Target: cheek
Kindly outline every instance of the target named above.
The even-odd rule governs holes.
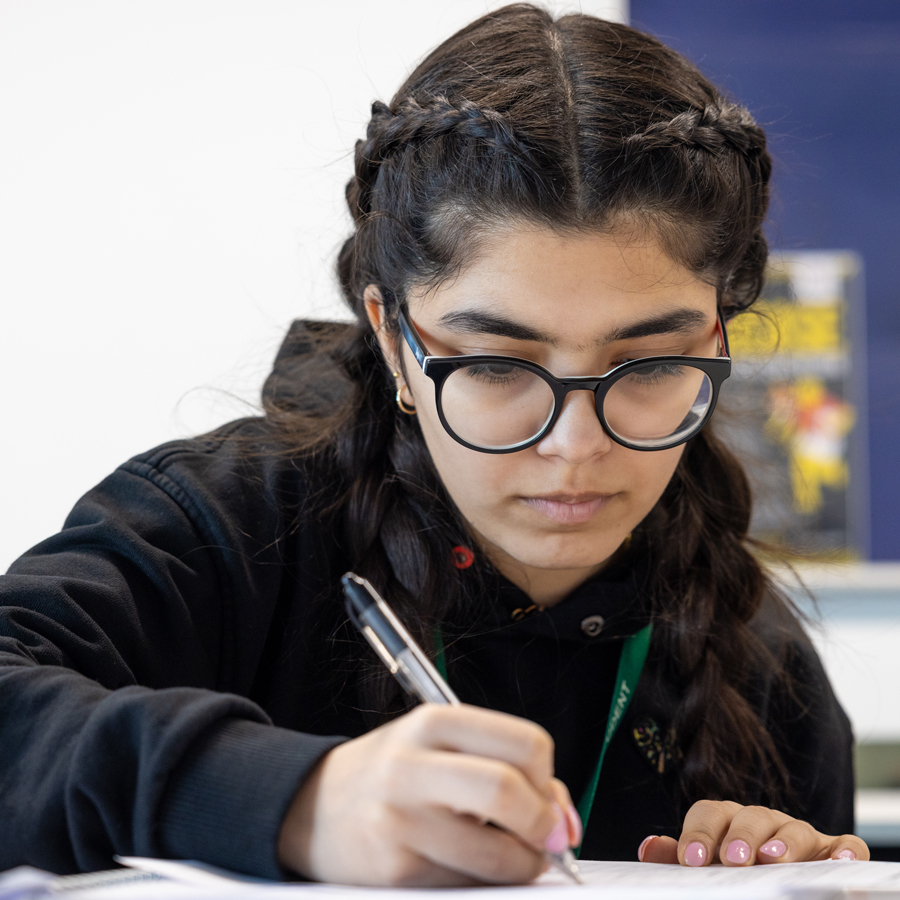
[[[504,455],[480,453],[465,447],[452,438],[443,427],[432,404],[420,409],[419,422],[427,446],[437,471],[448,493],[466,520],[474,523],[505,494],[504,486],[511,486],[515,480],[516,454]]]
[[[633,457],[637,454],[638,459],[634,460],[634,470],[631,478],[636,493],[647,498],[651,506],[659,499],[672,477],[684,452],[684,445],[669,450],[644,452],[638,451],[628,451],[629,455]]]
[[[416,368],[417,364],[413,361],[412,366],[408,366],[409,384],[415,400],[419,425],[432,459],[445,487],[465,518],[470,521],[478,516],[476,510],[489,504],[500,492],[500,485],[506,483],[511,469],[515,467],[514,454],[508,455],[486,454],[471,450],[458,443],[444,428],[438,416],[433,382]]]
[[[637,527],[651,511],[657,503],[669,484],[685,449],[681,446],[668,450],[647,452],[627,451],[628,461],[623,464],[627,467],[627,474],[623,481],[627,484],[623,519],[629,532]]]

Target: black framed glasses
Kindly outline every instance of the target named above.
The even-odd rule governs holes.
[[[713,359],[672,355],[641,358],[623,363],[601,376],[557,377],[535,362],[501,355],[479,354],[445,357],[431,356],[405,310],[400,308],[398,315],[401,332],[425,375],[434,381],[438,415],[446,431],[463,446],[485,453],[511,453],[534,445],[550,432],[561,414],[565,398],[573,390],[591,390],[594,394],[596,412],[603,428],[612,440],[630,449],[648,451],[669,449],[683,443],[703,429],[714,410],[721,385],[732,370],[724,319],[718,314],[719,355]]]

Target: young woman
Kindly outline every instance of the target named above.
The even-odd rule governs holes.
[[[851,734],[810,643],[747,545],[750,500],[745,474],[708,424],[720,386],[730,371],[726,323],[757,299],[767,254],[763,232],[770,166],[763,133],[744,109],[724,99],[688,62],[647,35],[585,15],[553,19],[533,6],[517,5],[489,14],[447,41],[419,65],[389,105],[377,102],[346,193],[357,227],[340,254],[338,275],[357,324],[297,323],[264,391],[265,416],[233,423],[202,439],[171,443],[126,463],[78,503],[62,531],[23,556],[3,579],[0,625],[0,868],[26,862],[59,872],[108,867],[115,853],[193,858],[257,874],[377,884],[442,885],[529,880],[544,868],[543,850],[580,846],[583,857],[731,866],[869,854],[852,830]],[[346,619],[339,578],[349,568],[370,579],[442,668],[464,705],[414,708]]]

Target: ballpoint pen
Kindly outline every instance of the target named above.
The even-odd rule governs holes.
[[[421,701],[449,705],[460,705],[460,700],[384,600],[367,580],[350,571],[342,575],[346,609],[353,623],[360,631],[390,671],[406,691]],[[544,852],[550,863],[578,884],[584,883],[573,853],[569,848],[560,853]]]

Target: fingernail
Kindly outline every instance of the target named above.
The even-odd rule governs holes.
[[[565,810],[566,817],[569,825],[569,830],[571,834],[571,845],[576,847],[581,844],[583,835],[583,828],[580,816],[574,807],[570,803]]]
[[[565,817],[562,810],[558,804],[553,804],[553,808],[556,815],[557,820],[553,830],[545,841],[545,848],[552,853],[563,853],[568,847],[568,831]]]
[[[849,849],[845,849],[838,852],[835,857],[837,859],[849,859],[853,860],[857,859],[855,852]]]
[[[751,856],[751,848],[744,840],[734,840],[729,845],[726,853],[726,857],[730,863],[743,864],[750,860]]]
[[[684,856],[687,866],[698,867],[703,866],[707,858],[707,851],[705,846],[699,842],[693,842],[687,846]]]
[[[787,849],[785,844],[779,840],[773,840],[761,847],[759,852],[767,857],[778,858],[784,855]]]
[[[639,847],[637,852],[638,860],[643,863],[643,853],[646,846],[649,842],[657,838],[659,835],[650,835],[645,838],[641,843]]]

